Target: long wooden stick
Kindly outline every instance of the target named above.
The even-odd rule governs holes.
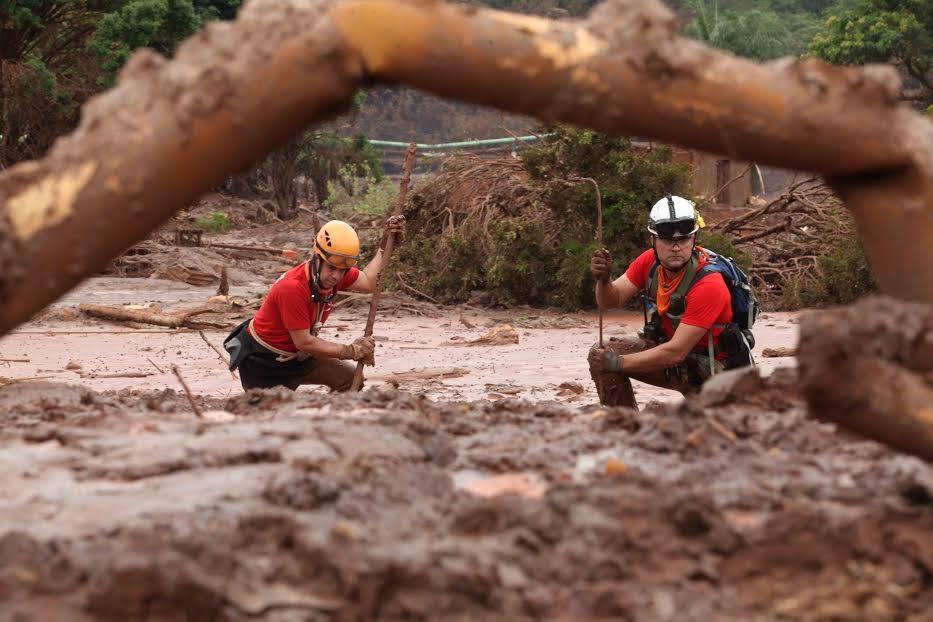
[[[364,332],[364,336],[368,337],[372,335],[378,305],[382,290],[383,282],[394,247],[395,235],[390,233],[387,236],[383,252],[383,264],[375,283],[366,325]],[[402,213],[407,196],[412,171],[414,164],[417,147],[415,143],[411,143],[407,150],[403,167],[403,171],[399,187],[399,192],[392,216],[396,216]],[[358,391],[362,388],[363,376],[363,362],[358,362],[351,385],[351,391]]]
[[[601,193],[598,184],[594,178],[580,178],[581,181],[586,181],[592,184],[595,190],[597,202],[597,223],[596,240],[598,248],[603,249],[603,226]],[[599,322],[599,346],[603,348],[603,334],[604,312],[602,307],[598,304]]]

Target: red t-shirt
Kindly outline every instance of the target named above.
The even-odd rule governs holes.
[[[682,323],[713,331],[714,344],[718,345],[719,335],[723,329],[712,327],[716,324],[724,325],[732,321],[731,295],[720,273],[709,273],[696,282],[686,295],[686,309],[681,320]],[[643,253],[632,262],[625,273],[631,283],[641,290],[647,286],[648,277],[655,260],[654,251],[649,249]],[[673,323],[665,315],[662,319],[662,329],[668,340],[674,335]],[[706,351],[708,347],[708,332],[698,342],[694,349]],[[707,263],[701,260],[699,268]],[[683,278],[692,278],[689,274]]]
[[[319,304],[313,301],[305,262],[283,274],[273,285],[253,320],[253,329],[260,338],[273,347],[290,352],[297,352],[288,330],[312,329],[320,311],[320,325],[327,320],[333,305],[321,303],[324,307],[319,310]],[[337,292],[351,287],[359,275],[359,269],[353,266],[336,286]]]

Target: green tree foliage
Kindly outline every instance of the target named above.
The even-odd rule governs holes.
[[[0,164],[7,165],[23,159],[38,157],[45,151],[57,135],[67,130],[76,122],[80,103],[95,90],[97,66],[86,50],[86,42],[107,6],[82,0],[0,0]]]
[[[143,47],[149,47],[169,57],[179,42],[199,29],[202,23],[191,0],[130,0],[117,10],[104,16],[100,21],[98,28],[90,44],[91,50],[100,57],[107,82],[112,82],[116,74],[134,50]]]
[[[838,64],[861,64],[875,62],[892,62],[900,66],[909,78],[920,87],[912,97],[927,105],[933,102],[933,3],[929,0],[857,0],[842,3],[832,10],[822,31],[816,35],[810,47],[811,54]]]
[[[199,28],[209,19],[228,19],[234,17],[243,0],[0,0],[0,164],[5,166],[20,160],[41,156],[56,137],[72,128],[77,121],[80,105],[103,86],[110,83],[131,52],[141,46],[149,46],[164,54],[171,54],[179,42]]]
[[[718,48],[723,49],[737,55],[760,60],[764,60],[802,53],[817,27],[815,16],[802,10],[778,12],[765,2],[745,7],[725,8],[720,6],[717,0],[709,3],[704,0],[693,0],[685,7],[695,15],[685,28],[685,34]]]

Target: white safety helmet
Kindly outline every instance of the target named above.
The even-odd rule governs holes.
[[[669,195],[656,202],[650,210],[648,222],[648,230],[652,235],[668,240],[684,238],[696,233],[700,226],[697,213],[693,202],[678,196]]]

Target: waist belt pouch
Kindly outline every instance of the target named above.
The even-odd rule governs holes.
[[[256,346],[247,329],[250,320],[246,320],[235,328],[225,339],[223,343],[223,347],[228,353],[230,358],[229,365],[230,371],[234,371],[247,356],[255,351]]]
[[[726,353],[725,367],[729,370],[752,365],[751,348],[754,342],[749,343],[745,334],[736,324],[733,323],[728,325],[721,334],[719,340],[720,350]]]

